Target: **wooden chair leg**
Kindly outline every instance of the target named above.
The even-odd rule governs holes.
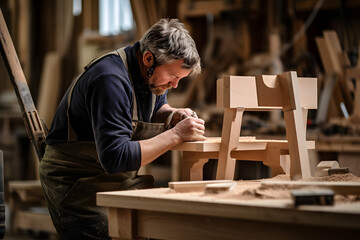
[[[271,168],[273,177],[280,174],[284,174],[284,171],[280,163],[280,157],[281,157],[280,153],[280,149],[267,149],[266,152],[266,157],[264,161],[263,160],[263,164]]]
[[[242,119],[243,113],[245,109],[243,108],[224,108],[224,116],[221,139],[220,149],[218,161],[218,165],[216,179],[219,180],[234,180],[234,175],[236,160],[230,156],[231,150],[237,147],[239,139]]]
[[[290,160],[290,156],[288,154],[286,155],[280,155],[280,164],[282,168],[286,175],[290,175],[290,164],[291,164]]]
[[[283,108],[287,139],[288,139],[289,152],[291,157],[290,173],[291,179],[298,178],[307,178],[311,177],[310,164],[307,149],[303,114],[302,109],[300,104],[300,100],[298,92],[298,84],[297,79],[296,72],[289,72],[282,74],[278,75],[281,81],[281,87],[290,90],[283,92],[288,92],[289,94],[284,95],[284,103],[286,103]]]
[[[210,160],[207,158],[202,158],[198,160],[200,161],[195,162],[191,168],[190,171],[190,181],[202,181],[203,179],[203,168],[204,164],[208,162]]]
[[[204,157],[200,157],[200,156],[191,152],[183,152],[183,160],[181,174],[181,180],[184,181],[202,181],[203,179],[203,168],[204,164],[208,162],[209,158]]]

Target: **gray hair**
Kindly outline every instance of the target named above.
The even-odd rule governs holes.
[[[158,66],[163,64],[170,63],[175,60],[184,59],[182,67],[188,69],[192,69],[191,74],[198,74],[201,72],[200,59],[195,43],[189,33],[185,28],[183,23],[182,23],[177,19],[161,19],[148,30],[143,36],[140,41],[140,49],[142,54],[149,50],[154,56]]]

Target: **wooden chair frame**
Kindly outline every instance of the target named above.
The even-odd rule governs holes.
[[[277,75],[263,75],[255,77],[241,76],[228,76],[217,81],[217,106],[224,109],[224,117],[221,138],[210,138],[202,142],[191,142],[181,144],[172,149],[183,151],[182,174],[182,180],[202,180],[202,167],[211,158],[219,159],[216,179],[233,179],[236,160],[251,160],[262,161],[273,169],[273,174],[283,173],[283,168],[289,168],[289,164],[285,165],[286,160],[285,155],[289,154],[291,162],[289,171],[291,178],[307,178],[311,176],[309,159],[307,150],[316,147],[313,141],[306,141],[306,122],[308,109],[317,109],[317,78],[297,78],[296,72],[288,72]],[[287,140],[259,140],[254,137],[240,137],[241,124],[244,111],[268,111],[281,108],[284,113]]]

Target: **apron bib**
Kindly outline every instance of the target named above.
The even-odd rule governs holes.
[[[66,239],[85,239],[108,239],[108,228],[107,209],[96,206],[96,192],[151,188],[155,187],[153,177],[149,175],[138,176],[136,171],[126,172],[108,175],[103,169],[98,158],[95,142],[77,141],[77,136],[70,123],[69,114],[70,104],[73,90],[77,82],[84,73],[90,66],[106,56],[111,55],[117,55],[121,57],[128,71],[126,54],[122,48],[94,60],[87,65],[84,72],[72,84],[68,97],[68,107],[67,111],[68,121],[68,143],[51,145],[47,146],[44,156],[40,164],[40,177],[44,193],[54,225],[61,238]],[[156,123],[147,123],[138,120],[135,90],[133,86],[134,97],[133,112],[133,129],[132,140],[134,141],[150,138],[164,131],[164,124]],[[152,96],[153,101],[152,106],[152,113],[154,109],[156,97]],[[129,76],[132,83],[130,73],[128,70]]]

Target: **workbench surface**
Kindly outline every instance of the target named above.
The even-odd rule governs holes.
[[[295,208],[291,199],[270,199],[238,198],[230,197],[225,194],[206,194],[202,191],[180,193],[168,188],[97,193],[97,205],[109,208],[109,235],[115,239],[131,239],[137,237],[146,237],[164,239],[287,239],[311,239],[315,238],[322,239],[336,239],[353,236],[358,240],[360,235],[360,201],[337,203],[333,206],[302,206]],[[261,183],[241,181],[241,184],[253,186]]]

